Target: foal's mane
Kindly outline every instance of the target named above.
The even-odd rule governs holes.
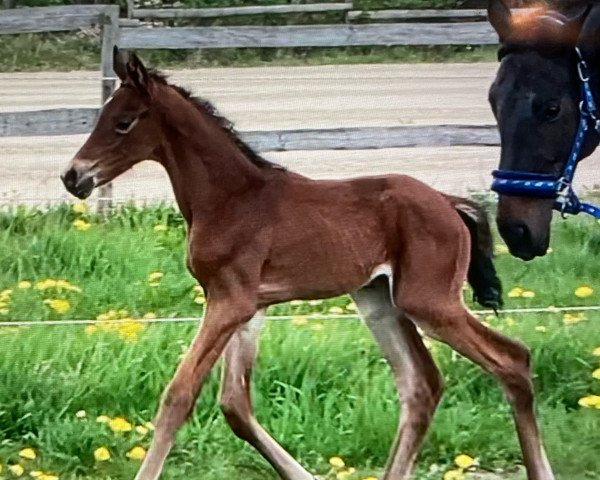
[[[152,69],[147,72],[150,79],[160,84],[171,87],[185,99],[189,101],[192,105],[202,113],[206,114],[215,120],[218,126],[226,133],[228,137],[249,160],[259,168],[272,168],[285,170],[285,167],[281,166],[266,159],[253,150],[248,144],[241,139],[232,122],[220,114],[214,105],[209,101],[198,96],[194,96],[190,91],[180,86],[169,83],[165,74],[157,70]]]

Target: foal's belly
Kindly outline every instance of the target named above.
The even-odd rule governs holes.
[[[332,297],[353,291],[366,284],[377,267],[388,262],[382,239],[370,232],[361,232],[353,228],[327,234],[307,232],[278,246],[274,247],[262,271],[259,289],[259,298],[261,303],[275,303],[295,299],[311,299]]]

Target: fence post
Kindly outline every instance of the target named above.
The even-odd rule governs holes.
[[[113,70],[113,48],[117,43],[119,35],[119,6],[108,6],[104,16],[103,33],[101,54],[102,94],[102,104],[104,104],[113,93],[116,85],[116,75]],[[113,186],[111,182],[99,189],[99,196],[98,209],[99,213],[104,213],[104,210],[112,208]]]

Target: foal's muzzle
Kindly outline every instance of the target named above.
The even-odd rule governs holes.
[[[90,196],[95,186],[95,181],[93,176],[87,173],[80,174],[75,167],[70,167],[61,175],[61,179],[68,192],[80,199],[84,199]]]

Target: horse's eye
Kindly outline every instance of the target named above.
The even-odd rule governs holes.
[[[137,122],[137,118],[121,118],[117,123],[115,127],[116,132],[120,134],[126,134],[130,132]]]
[[[552,104],[547,106],[546,106],[544,110],[544,116],[546,121],[550,121],[555,120],[558,116],[560,112],[560,105],[556,104]]]

